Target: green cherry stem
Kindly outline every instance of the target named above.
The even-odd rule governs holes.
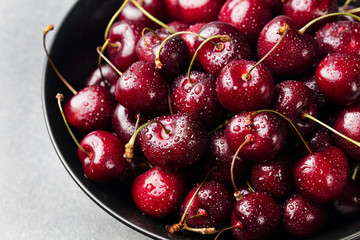
[[[81,151],[87,155],[90,159],[92,156],[92,154],[86,151],[85,150],[79,143],[72,131],[68,123],[64,113],[63,110],[61,103],[63,101],[64,97],[61,93],[58,93],[56,96],[59,108],[61,114],[65,124],[71,136],[75,143]]]
[[[360,166],[360,162],[359,164],[358,162],[353,172],[351,179],[354,181],[356,180],[356,175],[357,177],[358,170]]]
[[[171,33],[175,33],[175,31],[173,30],[165,24],[159,20],[154,17],[149,13],[135,0],[131,0],[132,3],[145,15],[154,22],[170,31]]]
[[[128,0],[124,0],[123,4],[120,7],[115,13],[112,17],[107,26],[104,34],[104,40],[106,41],[108,37],[109,31],[113,23],[114,23],[118,16],[127,4],[130,1]]]
[[[253,69],[254,69],[261,63],[275,50],[285,37],[288,31],[289,27],[285,22],[283,26],[278,30],[277,34],[282,35],[281,37],[269,52],[261,59],[246,73],[242,75],[242,79],[246,81],[250,80],[251,76],[250,74]]]
[[[348,137],[336,130],[325,124],[312,116],[307,113],[303,112],[301,117],[310,119],[319,124],[328,129],[339,136],[354,144],[359,147],[360,147],[360,143]]]
[[[352,1],[353,3],[353,0],[347,0],[341,8],[341,9],[345,9]]]
[[[119,76],[122,76],[123,73],[117,69],[109,59],[105,57],[105,55],[103,53],[104,49],[101,47],[97,47],[97,51],[99,55],[99,61],[98,61],[100,72],[101,70],[101,59],[104,59],[109,65],[111,67],[117,72]]]
[[[313,20],[308,23],[303,27],[299,30],[297,31],[301,34],[305,34],[304,33],[311,25],[320,20],[330,17],[336,16],[340,16],[344,15],[352,17],[359,21],[360,21],[360,17],[350,13],[346,12],[340,12],[336,13],[332,13],[322,16],[319,17]]]
[[[352,13],[350,14],[355,13],[356,13],[360,12],[360,7],[356,8],[345,11],[347,13]]]
[[[49,63],[57,75],[70,91],[75,95],[77,94],[77,92],[65,79],[55,65],[52,60],[46,46],[46,36],[48,32],[54,29],[54,26],[52,25],[48,25],[43,32],[43,47],[47,57]]]

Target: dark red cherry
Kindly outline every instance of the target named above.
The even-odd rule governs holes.
[[[319,47],[317,42],[313,37],[306,33],[302,34],[298,33],[298,29],[290,17],[281,15],[274,18],[264,27],[260,34],[257,45],[257,49],[258,57],[261,58],[269,52],[279,40],[281,36],[278,32],[283,26],[285,22],[290,27],[284,39],[278,46],[263,62],[270,70],[275,75],[283,77],[295,76],[308,70],[315,64],[318,59],[319,51]]]
[[[338,53],[334,53],[324,58],[319,64],[316,70],[315,76],[317,85],[321,93],[330,101],[336,104],[343,106],[349,105],[355,103],[360,97],[360,58],[352,55],[342,54]]]
[[[217,20],[218,14],[225,0],[196,0],[198,1],[190,0],[178,0],[178,10],[182,21],[187,23],[190,24],[194,24],[200,22],[208,22]]]
[[[244,196],[242,200],[236,202],[234,206],[231,221],[231,226],[239,226],[231,230],[235,239],[240,240],[255,240],[264,239],[268,237],[275,231],[278,226],[280,219],[280,208],[273,198],[264,193],[258,192],[254,192],[248,194]]]
[[[284,115],[292,121],[301,134],[306,135],[310,133],[315,127],[315,122],[308,119],[303,119],[301,114],[305,112],[314,117],[317,117],[317,106],[314,94],[311,89],[310,89],[302,83],[298,81],[292,80],[287,80],[276,85],[275,90],[274,99],[272,105],[272,109],[276,110]],[[295,133],[293,129],[291,129],[290,132]],[[288,125],[289,129],[293,127]]]
[[[192,202],[191,200],[199,186],[194,187],[187,195],[184,200],[181,207],[180,214],[182,216],[189,204],[189,208],[185,215],[185,219],[195,216],[199,214],[203,214],[204,215],[187,220],[186,223],[189,227],[194,228],[207,228],[211,227],[220,228],[229,218],[232,210],[234,199],[229,189],[224,185],[218,182],[214,181],[206,181],[203,185],[198,192]]]
[[[262,29],[272,17],[271,9],[269,4],[265,1],[251,0],[227,0],[222,7],[219,14],[218,19],[221,21],[229,23],[233,25],[246,37],[250,44],[254,42],[255,44]]]
[[[353,55],[360,56],[360,23],[356,22],[344,21],[337,21],[335,22],[329,23],[324,26],[316,32],[315,38],[318,42],[320,47],[320,52],[323,57],[331,53],[341,53]]]
[[[98,182],[103,182],[111,180],[118,176],[122,172],[125,167],[127,162],[123,157],[125,149],[124,143],[119,140],[116,136],[109,132],[100,130],[96,130],[86,135],[82,140],[80,144],[87,154],[82,151],[83,150],[78,149],[78,156],[82,164],[84,173],[86,177],[93,181]]]
[[[114,97],[115,95],[115,86],[117,81],[119,77],[118,73],[110,66],[107,64],[102,64],[101,67],[101,72],[100,73],[100,68],[96,68],[91,75],[87,80],[85,84],[85,86],[98,85],[105,86],[103,87],[108,87],[110,92]],[[104,79],[102,78],[101,73],[103,74]]]
[[[360,103],[346,108],[340,113],[336,119],[334,127],[337,131],[354,140],[360,142]],[[334,133],[334,137],[337,145],[352,159],[359,162],[360,160],[360,147],[354,144],[335,134]]]
[[[342,195],[337,199],[334,201],[333,205],[335,209],[335,210],[344,215],[354,215],[359,213],[360,211],[360,186],[353,181],[349,180]]]
[[[199,51],[198,56],[197,56],[204,70],[209,73],[213,74],[217,76],[220,72],[222,68],[232,61],[236,59],[250,59],[251,53],[249,45],[243,34],[232,25],[228,23],[218,21],[214,21],[206,24],[199,30],[198,34],[206,38],[208,38],[217,35],[228,35],[231,39],[229,42],[219,40],[221,39],[213,39],[212,42],[207,42]],[[197,37],[195,41],[195,48],[197,49],[204,40],[204,39]],[[213,43],[217,43],[216,47]]]
[[[318,108],[323,107],[327,102],[324,96],[320,91],[316,83],[315,73],[314,71],[310,71],[298,79],[297,80],[301,82],[306,86],[312,90],[317,103]]]
[[[66,104],[64,108],[64,112],[67,119],[70,125],[79,130],[85,132],[90,132],[96,130],[103,130],[110,129],[111,125],[111,115],[116,105],[116,101],[107,88],[102,86],[97,85],[93,85],[84,88],[71,98]]]
[[[289,194],[292,189],[293,185],[292,176],[292,159],[289,155],[285,154],[280,154],[272,160],[268,162],[264,163],[254,163],[251,168],[251,181],[253,188],[257,191],[263,192],[268,194],[276,199],[281,199],[285,197]]]
[[[296,186],[301,193],[312,201],[322,203],[328,203],[333,201],[339,197],[343,192],[349,178],[349,167],[347,158],[343,152],[337,147],[332,146],[322,149],[321,151],[309,154],[297,161],[294,166],[293,171],[294,181]]]
[[[136,112],[142,113],[146,113],[154,111],[158,109],[160,103],[167,100],[168,92],[168,88],[164,78],[161,75],[150,63],[140,61],[131,65],[123,74],[119,79],[116,85],[115,93],[117,101],[126,108]]]
[[[142,25],[134,21],[128,20],[122,20],[114,23],[110,28],[108,37],[110,40],[111,45],[108,45],[107,50],[109,58],[119,71],[123,72],[131,65],[138,60],[136,52],[136,46],[138,42],[141,37],[142,29]]]
[[[223,68],[216,81],[216,90],[219,101],[226,110],[236,113],[243,111],[257,110],[268,107],[272,101],[274,93],[275,85],[271,72],[267,69],[265,65],[261,64],[254,68],[247,79],[245,76],[256,63],[255,61],[241,60],[234,60]]]
[[[232,151],[236,152],[239,147],[245,140],[245,139],[250,137],[253,140],[249,143],[244,145],[238,155],[242,158],[254,161],[255,162],[265,162],[274,158],[282,149],[286,141],[286,126],[280,117],[272,113],[267,113],[265,112],[259,113],[252,117],[250,121],[250,116],[253,112],[243,112],[236,115],[231,119],[226,128],[226,139]]]
[[[190,74],[190,82],[189,82],[187,74],[183,74],[175,79],[172,85],[171,97],[171,101],[174,112],[183,112],[191,114],[195,118],[203,122],[205,126],[209,128],[214,127],[217,125],[223,114],[221,114],[222,108],[216,94],[215,77],[212,75],[204,72],[192,71]]]
[[[120,20],[125,19],[135,21],[139,23],[143,26],[152,28],[156,28],[159,26],[155,23],[144,14],[130,1],[127,4],[121,12],[118,17]],[[159,20],[163,22],[167,19],[167,14],[165,10],[164,12],[165,6],[163,0],[140,0],[142,1],[137,0],[137,1],[141,6],[143,8],[154,17]]]
[[[299,0],[285,0],[283,5],[282,12],[283,14],[288,16],[293,19],[294,22],[297,27],[300,28],[304,26],[312,20],[327,14],[334,13],[338,12],[338,5],[336,0],[305,0],[307,1]],[[308,32],[313,32],[318,29],[326,23],[336,19],[331,18],[327,18],[317,22],[309,28]]]
[[[132,199],[139,210],[149,217],[154,218],[162,218],[173,213],[178,209],[185,194],[185,182],[180,174],[164,170],[158,167],[154,167],[135,178],[132,184],[131,191]]]
[[[210,135],[208,155],[205,158],[207,169],[211,169],[214,167],[208,178],[211,179],[222,182],[228,185],[232,184],[231,183],[231,178],[230,173],[231,165],[234,154],[230,149],[225,136],[225,129],[214,132]],[[246,161],[237,156],[235,161],[233,173],[236,184],[242,178],[248,165]]]
[[[177,21],[181,20],[180,12],[178,10],[179,0],[163,0],[165,5],[166,5],[166,9],[168,13],[169,19],[175,21],[173,20]]]
[[[282,221],[284,229],[290,234],[295,237],[307,237],[312,236],[319,232],[324,226],[326,222],[326,213],[324,208],[319,204],[312,202],[303,196],[299,194],[295,194],[290,197],[286,201],[283,206]]]
[[[202,124],[187,114],[183,113],[178,113],[168,116],[162,116],[154,119],[161,122],[164,126],[164,127],[157,123],[151,124],[143,129],[140,134],[141,146],[144,154],[150,163],[156,166],[159,166],[166,169],[179,169],[192,166],[200,161],[204,154],[207,147],[207,135]],[[166,134],[166,130],[171,131]]]

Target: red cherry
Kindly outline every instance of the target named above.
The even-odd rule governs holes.
[[[85,86],[98,85],[105,86],[103,87],[108,87],[110,92],[114,97],[115,95],[115,86],[117,81],[119,77],[119,75],[112,67],[107,64],[103,64],[102,66],[101,64],[101,73],[99,68],[96,68],[87,80],[85,84]],[[102,77],[103,75],[104,79]],[[101,74],[102,71],[102,76]]]
[[[187,23],[190,24],[194,24],[200,22],[208,22],[217,20],[218,14],[220,10],[222,5],[225,1],[226,0],[195,0],[197,1],[191,0],[178,0],[178,10],[182,21]]]

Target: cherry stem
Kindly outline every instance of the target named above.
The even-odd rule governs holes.
[[[54,29],[54,27],[53,25],[49,25],[48,28],[47,26],[43,32],[43,47],[47,57],[49,63],[57,75],[61,80],[74,95],[78,94],[77,93],[77,92],[65,79],[61,74],[60,72],[55,65],[52,60],[48,51],[47,52],[46,41],[46,36],[48,32]]]
[[[360,143],[348,137],[343,134],[332,128],[326,124],[320,121],[307,113],[302,113],[302,117],[305,118],[311,119],[312,120],[328,129],[339,136],[354,144],[359,147],[360,147]]]
[[[207,134],[209,135],[215,132],[216,131],[221,129],[227,126],[230,120],[231,119],[228,119],[226,120],[215,128],[208,133]]]
[[[353,3],[353,0],[347,0],[341,8],[342,9],[344,10],[352,1]]]
[[[170,86],[168,86],[168,103],[170,114],[171,115],[173,115],[173,110],[171,102],[171,93]]]
[[[204,235],[211,234],[216,234],[214,233],[218,232],[214,227],[204,228],[191,228],[186,225],[184,225],[182,229],[185,230],[197,233],[200,233]]]
[[[253,69],[254,69],[261,63],[275,50],[285,37],[288,31],[289,27],[285,22],[282,27],[278,30],[277,34],[282,35],[282,36],[268,53],[260,60],[246,73],[242,75],[243,80],[247,81],[250,80],[251,76],[250,74]]]
[[[125,145],[125,149],[124,158],[129,162],[130,162],[134,155],[134,151],[133,151],[136,138],[142,129],[153,123],[157,123],[161,125],[165,131],[166,134],[169,134],[170,132],[163,124],[163,123],[157,120],[153,120],[144,124],[138,128],[137,128],[127,144]]]
[[[179,35],[186,34],[191,34],[203,39],[206,40],[206,38],[196,33],[188,31],[181,31],[172,34],[163,40],[163,41],[160,45],[155,58],[155,64],[157,69],[162,69],[163,64],[161,63],[160,58],[160,54],[161,50],[166,42],[172,38]],[[217,46],[217,44],[213,42],[211,43]]]
[[[255,191],[251,185],[248,180],[245,180],[245,182],[247,186],[251,191],[251,192],[255,192]]]
[[[101,60],[100,60],[101,58],[105,60],[109,65],[110,66],[117,72],[119,76],[122,76],[123,73],[115,67],[111,61],[103,54],[104,48],[100,47],[97,47],[97,51],[99,55],[99,60],[98,64],[100,64],[99,68],[100,68],[101,73],[102,75],[101,66]]]
[[[196,50],[192,59],[189,66],[187,74],[189,84],[190,83],[192,83],[192,81],[190,77],[190,72],[195,60],[198,53],[203,46],[208,42],[209,42],[214,39],[218,38],[222,41],[226,41],[227,42],[231,41],[231,38],[227,35],[217,35],[210,37],[206,39],[206,40],[202,42]],[[218,50],[222,50],[221,47],[222,45],[217,44],[215,45]]]
[[[142,38],[144,42],[145,46],[147,46],[148,48],[149,45],[144,36],[145,35],[145,31],[149,31],[153,33],[157,39],[162,40],[162,38],[155,32],[156,31],[148,27],[144,27],[146,28],[143,28],[142,33]]]
[[[310,26],[316,22],[326,18],[336,16],[340,16],[344,15],[352,17],[360,21],[360,17],[350,13],[346,12],[339,12],[337,13],[332,13],[322,16],[319,17],[311,21],[299,30],[297,31],[301,34],[305,34],[304,33]]]
[[[268,109],[262,109],[264,110],[260,110],[253,112],[250,116],[250,118],[252,118],[257,114],[263,112],[270,112],[276,114],[280,116],[289,122],[290,124],[296,132],[307,149],[309,153],[313,153],[312,152],[310,148],[304,139],[302,135],[296,127],[291,120],[284,115],[274,110]]]
[[[139,129],[138,128],[138,127],[140,120],[140,114],[141,113],[137,114],[137,118],[135,126],[135,130]]]
[[[86,151],[85,150],[79,143],[72,131],[68,123],[64,113],[63,110],[61,103],[63,101],[64,97],[61,93],[58,93],[56,96],[59,108],[61,114],[65,124],[72,138],[80,150],[84,153],[90,158],[92,157],[92,154]]]
[[[353,172],[351,179],[354,181],[356,180],[356,175],[357,177],[358,170],[360,166],[360,162],[359,164],[358,162]]]
[[[360,12],[360,7],[356,8],[345,11],[347,13],[352,13],[350,14],[355,13],[356,13]]]
[[[143,8],[137,1],[133,0],[131,0],[134,5],[145,15],[154,22],[170,31],[171,33],[175,33],[175,31],[173,30],[168,26],[159,20],[154,17]]]
[[[238,221],[235,225],[222,229],[217,235],[214,240],[217,240],[220,235],[225,231],[230,230],[235,228],[239,228],[241,231],[243,227],[242,228],[242,223]]]
[[[127,4],[130,1],[128,0],[124,0],[123,4],[120,7],[115,13],[112,17],[107,26],[105,32],[104,36],[104,40],[106,41],[108,37],[109,31],[113,23],[114,23],[118,16]]]

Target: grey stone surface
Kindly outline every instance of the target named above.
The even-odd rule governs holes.
[[[41,103],[41,81],[45,59],[45,55],[42,49],[42,31],[49,24],[59,25],[67,12],[75,2],[74,0],[0,0],[0,7],[0,162],[0,225],[1,239],[24,239],[28,240],[37,239],[94,239],[98,240],[107,239],[149,239],[134,231],[113,218],[101,209],[87,197],[73,181],[60,162],[52,146],[46,130]]]

